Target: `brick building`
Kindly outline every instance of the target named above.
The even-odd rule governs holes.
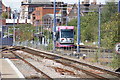
[[[25,18],[31,19],[31,16],[30,16],[33,11],[34,11],[36,7],[53,7],[53,1],[49,0],[23,0],[21,3],[21,9],[20,18],[24,19]],[[57,6],[61,6],[59,5],[63,4],[65,3],[61,2],[61,0],[56,0],[57,4]]]
[[[23,0],[21,3],[21,8],[22,10],[20,14],[20,19],[27,19],[25,18],[30,19],[32,20],[34,25],[37,24],[38,24],[38,25],[42,23],[41,20],[42,20],[42,16],[44,16],[46,14],[53,14],[54,10],[53,12],[54,2],[54,0]],[[65,21],[66,23],[65,19],[66,21],[66,18],[63,18],[67,15],[66,8],[62,8],[61,10],[63,25]],[[66,3],[65,5],[63,1],[62,3],[61,0],[56,0],[56,7],[60,7],[58,8],[62,7],[66,7]],[[59,11],[60,12],[57,8],[56,11],[57,9],[57,13]]]
[[[106,6],[104,4],[97,4],[96,0],[92,0],[94,1],[90,3],[89,0],[86,0],[82,1],[82,5],[81,3],[80,6],[81,10],[80,8],[81,12],[80,10],[81,16],[85,16],[85,14],[87,14],[89,12],[97,12],[99,7],[99,5],[101,5],[101,7],[102,7]],[[78,5],[77,4],[71,5],[69,5],[73,7],[72,8],[68,10],[70,11],[67,13],[68,19],[68,21],[70,21],[77,18],[78,14],[77,15],[78,11]]]
[[[44,15],[49,14],[54,14],[54,9],[53,8],[41,7],[36,7],[34,11],[31,15],[33,24],[36,26],[42,24],[42,19]],[[59,8],[56,9],[56,14],[60,14],[59,13],[61,9]]]
[[[43,16],[43,23],[45,28],[49,28],[49,30],[52,30],[54,18],[54,14],[47,14]],[[61,17],[62,19],[61,14],[56,14],[56,22],[57,26],[60,26],[61,24]]]
[[[10,7],[6,7],[2,2],[1,0],[0,3],[0,17],[2,13],[7,13],[8,17],[9,18],[10,18],[11,12],[11,8]],[[3,25],[6,25],[6,20],[4,19],[0,19],[0,23]]]
[[[2,13],[5,13],[3,12],[7,13],[9,19],[10,17],[11,19],[11,8],[10,7],[6,7],[1,1],[2,9]]]

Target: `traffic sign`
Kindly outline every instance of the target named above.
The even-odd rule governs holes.
[[[116,52],[120,54],[120,43],[119,43],[117,44],[116,45],[115,49],[116,51]]]

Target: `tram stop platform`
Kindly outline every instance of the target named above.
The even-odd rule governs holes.
[[[9,79],[13,78],[11,79],[15,78],[17,79],[20,78],[24,78],[24,76],[22,74],[15,66],[9,59],[5,58],[0,58],[0,80],[3,79]]]

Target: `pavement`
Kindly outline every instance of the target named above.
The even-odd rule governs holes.
[[[0,79],[3,78],[1,79],[8,78],[6,79],[11,78],[24,78],[24,76],[22,74],[15,66],[10,60],[6,58],[7,59],[1,58],[0,61]]]

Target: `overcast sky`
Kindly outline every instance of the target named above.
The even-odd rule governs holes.
[[[22,0],[2,0],[3,4],[8,7],[11,7],[13,9],[20,9],[21,1],[24,1]],[[61,0],[64,1],[66,3],[75,3],[79,0]],[[97,0],[97,3],[101,3],[99,2],[104,3],[105,3],[106,0]],[[85,0],[81,0],[79,1],[83,1]],[[89,0],[92,1],[94,0]],[[108,0],[108,1],[109,1],[110,0]]]

